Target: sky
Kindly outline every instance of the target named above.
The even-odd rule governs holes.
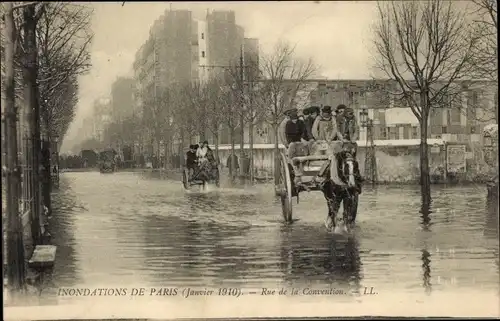
[[[311,57],[320,68],[322,76],[333,78],[365,79],[371,76],[370,27],[376,18],[376,2],[356,1],[336,1],[322,2],[314,1],[292,2],[249,2],[127,2],[122,6],[122,2],[93,2],[87,4],[94,8],[92,28],[95,35],[91,49],[92,68],[89,73],[80,78],[80,97],[75,119],[70,127],[62,146],[62,150],[68,150],[79,141],[79,132],[83,119],[91,113],[93,101],[97,98],[109,96],[113,81],[119,76],[132,76],[132,66],[136,52],[149,36],[149,30],[155,20],[167,9],[191,9],[195,18],[203,19],[207,9],[216,10],[234,10],[236,14],[236,22],[245,28],[245,37],[258,38],[262,53],[270,52],[277,42],[285,40],[296,46],[297,57],[306,58]]]

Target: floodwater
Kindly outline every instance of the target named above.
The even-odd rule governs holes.
[[[61,287],[100,288],[104,286],[183,287],[204,287],[233,286],[244,288],[294,286],[301,284],[311,287],[332,287],[356,293],[372,287],[378,291],[398,290],[407,293],[426,294],[469,290],[499,292],[498,205],[487,206],[484,186],[433,186],[432,214],[424,220],[420,212],[419,186],[366,186],[360,198],[357,226],[351,235],[332,235],[325,230],[326,203],[320,192],[302,193],[299,204],[294,203],[294,224],[283,224],[279,202],[274,198],[272,185],[259,185],[249,188],[223,188],[200,192],[186,192],[179,181],[155,178],[137,173],[100,174],[96,172],[62,173],[59,191],[54,194],[54,214],[50,221],[54,244],[58,246],[56,263],[50,283],[53,290],[44,290],[48,294]]]

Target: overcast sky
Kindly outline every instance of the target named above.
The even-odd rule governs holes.
[[[321,2],[305,1],[303,2],[205,2],[201,3],[177,2],[170,3],[166,2],[126,2],[124,6],[117,2],[90,3],[94,8],[94,16],[92,26],[95,35],[91,51],[93,68],[90,73],[81,78],[80,89],[80,99],[77,114],[64,142],[63,149],[71,148],[78,138],[83,118],[90,113],[94,99],[109,95],[112,82],[119,76],[131,76],[134,57],[137,50],[147,38],[151,24],[171,6],[175,9],[191,9],[196,18],[204,18],[207,9],[235,10],[237,23],[245,28],[245,37],[258,37],[262,52],[269,52],[277,41],[285,39],[296,45],[297,56],[312,57],[321,68],[321,74],[329,78],[370,78],[370,25],[374,22],[376,2],[353,1],[339,2]]]

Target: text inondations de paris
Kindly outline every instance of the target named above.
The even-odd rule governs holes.
[[[372,287],[364,287],[358,290],[348,290],[333,288],[311,288],[307,287],[301,288],[270,288],[264,287],[256,289],[243,289],[232,287],[222,287],[210,289],[209,288],[177,287],[133,287],[129,288],[121,287],[115,288],[59,288],[58,292],[58,296],[63,297],[144,297],[148,296],[161,297],[180,297],[185,298],[205,296],[231,297],[252,296],[263,296],[267,297],[271,296],[326,296],[351,295],[355,294],[362,295],[375,295],[379,293]]]

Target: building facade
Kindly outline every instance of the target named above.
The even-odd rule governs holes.
[[[368,113],[368,117],[373,120],[373,139],[381,140],[420,139],[420,127],[417,119],[410,107],[386,94],[387,90],[376,90],[377,86],[388,86],[385,81],[361,80],[330,80],[319,83],[309,96],[309,104],[322,107],[328,105],[334,108],[341,103],[352,107],[360,120],[360,113],[364,108]],[[479,141],[481,132],[485,125],[496,122],[498,110],[498,90],[495,84],[485,82],[463,87],[463,91],[452,102],[444,103],[441,108],[433,108],[429,117],[428,138],[443,139],[447,141]],[[360,127],[360,140],[366,140],[366,128]]]
[[[259,43],[258,39],[254,38],[244,38],[243,45],[244,65],[246,66],[245,73],[245,78],[249,81],[258,80],[256,79],[260,78],[259,71],[259,58],[260,54]]]
[[[207,44],[207,25],[206,21],[198,20],[197,23],[198,35],[197,33],[198,55],[198,65],[196,66],[198,71],[198,78],[202,84],[207,82],[209,76],[207,67],[208,65],[208,58],[209,54]]]
[[[135,82],[133,78],[120,77],[112,84],[111,95],[111,111],[113,120],[120,122],[133,115],[135,108],[135,100],[134,96],[135,88]]]
[[[104,131],[107,126],[112,122],[112,117],[111,100],[108,98],[99,98],[94,101],[93,108],[93,136],[97,141],[102,141],[104,137]]]
[[[209,73],[214,75],[224,71],[224,70],[237,63],[240,56],[244,37],[244,29],[236,24],[235,11],[213,11],[207,13],[206,21],[207,31],[207,38],[208,64],[207,68]]]

